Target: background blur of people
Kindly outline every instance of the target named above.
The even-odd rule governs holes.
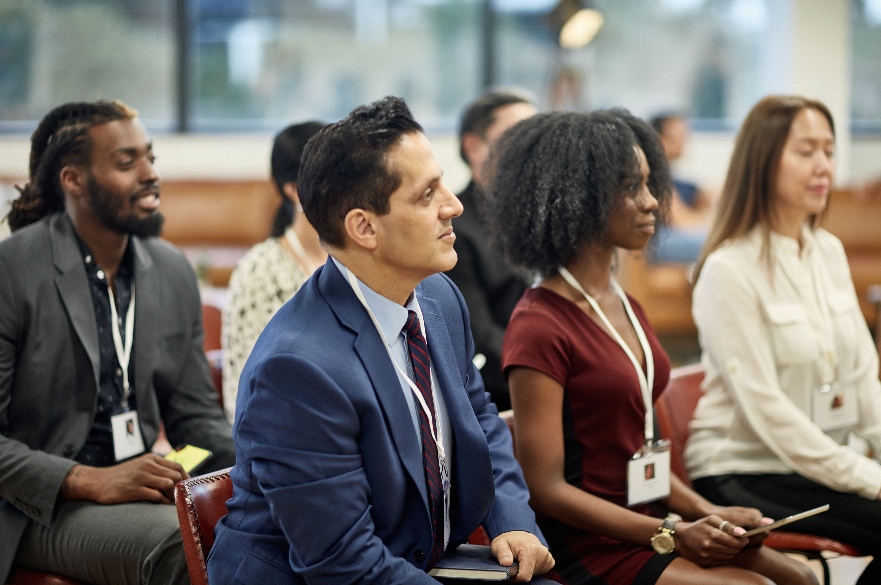
[[[478,191],[486,187],[483,175],[483,167],[494,142],[509,128],[536,113],[537,109],[526,94],[510,89],[490,90],[467,107],[462,117],[460,127],[460,154],[471,170],[472,180],[458,196],[464,208],[463,214],[452,221],[456,235],[455,249],[458,255],[457,265],[447,273],[463,294],[469,310],[476,353],[485,356],[485,364],[479,365],[486,389],[500,410],[510,409],[510,399],[507,386],[502,375],[500,361],[503,339],[510,315],[529,283],[524,276],[509,265],[501,254],[488,240],[484,221],[478,208]]]
[[[223,313],[222,337],[223,359],[223,398],[224,408],[230,421],[234,419],[239,378],[246,361],[258,337],[276,311],[299,289],[317,267],[325,263],[327,254],[320,245],[317,233],[301,211],[297,189],[297,179],[301,155],[308,140],[325,125],[316,121],[289,126],[276,136],[271,156],[271,170],[274,181],[283,199],[270,238],[254,246],[240,261],[231,277],[229,285],[229,298]]]
[[[707,234],[707,230],[712,217],[714,203],[712,198],[696,184],[678,176],[673,169],[674,196],[670,206],[669,224],[660,229],[650,252],[650,258],[657,262],[679,262],[692,263],[696,261]],[[683,155],[689,138],[690,131],[688,122],[682,114],[671,112],[657,114],[649,122],[659,135],[668,161],[672,165]]]

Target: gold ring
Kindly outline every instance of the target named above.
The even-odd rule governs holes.
[[[730,524],[729,521],[725,520],[723,520],[720,524],[718,528],[723,531],[724,531],[725,527],[726,526]]]

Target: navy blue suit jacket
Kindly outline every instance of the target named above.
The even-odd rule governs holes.
[[[260,337],[241,376],[234,429],[238,461],[231,475],[235,487],[227,515],[217,526],[215,543],[208,560],[209,579],[214,583],[274,584],[299,583],[437,583],[425,573],[432,537],[420,445],[395,369],[371,320],[338,268],[329,261],[279,310]],[[481,524],[491,537],[514,529],[539,534],[520,469],[513,456],[510,434],[484,390],[481,378],[471,361],[474,352],[466,305],[458,290],[445,275],[433,275],[415,288],[424,318],[433,363],[453,429],[451,546],[463,541]]]

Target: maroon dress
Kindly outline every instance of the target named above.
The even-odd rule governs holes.
[[[627,354],[611,336],[572,302],[547,289],[533,288],[526,291],[512,315],[504,341],[502,362],[506,376],[513,367],[523,366],[542,372],[563,386],[563,422],[566,481],[594,495],[626,508],[626,473],[628,460],[644,445],[645,409],[637,375]],[[623,542],[540,517],[539,522],[557,562],[557,576],[565,583],[600,583],[630,585],[640,576],[640,581],[652,583],[670,560],[670,556],[659,558],[647,543],[643,546]],[[629,297],[635,314],[645,332],[654,357],[653,401],[657,399],[669,380],[670,363],[639,305]],[[631,510],[649,515],[649,505],[636,505]],[[640,574],[653,557],[653,568],[645,571],[657,575]]]

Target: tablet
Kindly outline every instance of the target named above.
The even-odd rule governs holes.
[[[827,504],[822,506],[786,517],[769,524],[757,527],[749,530],[742,535],[744,537],[750,537],[754,535],[766,532],[805,518],[827,511],[829,509],[829,505]]]

